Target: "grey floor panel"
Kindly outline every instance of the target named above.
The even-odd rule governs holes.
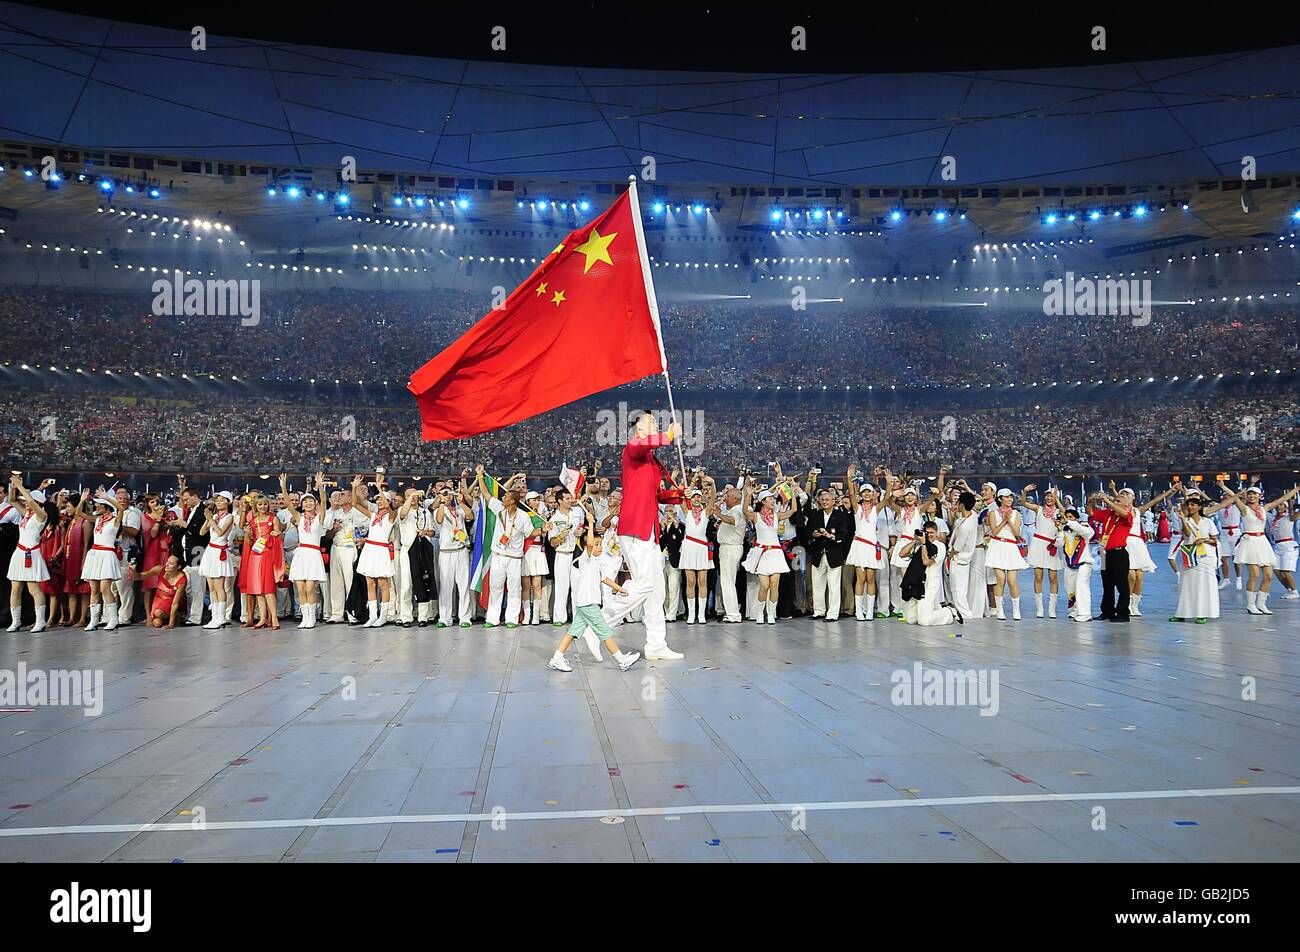
[[[93,669],[104,674],[103,713],[90,718],[72,706],[0,713],[0,834],[0,861],[191,862],[801,862],[894,860],[916,862],[1300,861],[1300,606],[1274,597],[1272,618],[1249,617],[1240,592],[1224,591],[1224,617],[1205,626],[1171,624],[1172,577],[1164,570],[1148,578],[1143,617],[1126,626],[1034,618],[923,630],[891,620],[669,627],[669,643],[688,655],[683,662],[642,662],[627,673],[575,646],[569,675],[544,666],[561,633],[549,625],[513,629],[294,627],[273,634],[235,629],[0,634],[0,669]],[[984,717],[973,704],[896,704],[893,681],[923,667],[998,675],[997,714]],[[272,821],[270,828],[190,829],[197,810],[210,822]],[[175,831],[69,831],[160,822],[186,825]],[[634,624],[616,632],[622,646],[639,651],[643,630]],[[1255,699],[1243,697],[1243,679],[1253,680]]]

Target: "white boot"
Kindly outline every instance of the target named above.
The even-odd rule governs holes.
[[[1242,582],[1242,578],[1238,575],[1236,578],[1236,588],[1239,592],[1243,587]]]
[[[777,603],[773,601],[768,603],[768,624],[776,625],[777,619]]]
[[[396,614],[392,607],[392,603],[388,602],[380,603],[380,610],[379,619],[376,627],[381,627],[387,624]]]
[[[1056,606],[1057,602],[1057,594],[1052,592],[1046,593],[1048,612],[1048,617],[1054,620],[1057,616],[1057,610]]]
[[[1259,612],[1266,615],[1273,614],[1266,604],[1268,593],[1265,591],[1258,591],[1256,599],[1256,606]],[[39,609],[38,611],[38,624],[40,618]]]
[[[1261,614],[1256,607],[1256,593],[1247,589],[1245,594],[1246,600],[1246,609],[1249,614]]]
[[[116,602],[107,604],[105,613],[107,621],[103,628],[107,631],[114,630],[118,627],[118,604]]]
[[[707,595],[698,599],[697,620],[697,624],[706,624],[707,608]]]
[[[1140,604],[1142,596],[1140,594],[1131,596],[1130,616],[1141,617]]]
[[[1007,620],[1004,609],[1003,598],[999,596],[995,597],[996,605],[996,618],[999,620]]]
[[[84,630],[89,631],[94,630],[100,627],[102,616],[102,603],[97,602],[91,605],[89,613],[89,622]]]
[[[1020,602],[1020,598],[1017,596],[1011,598],[1013,613],[1013,620],[1021,620]]]
[[[861,621],[866,620],[864,609],[865,595],[855,595],[855,619]]]
[[[686,597],[686,603],[687,613],[686,624],[691,625],[695,624],[695,616],[696,600],[691,597]]]
[[[534,600],[533,619],[533,625],[540,625],[545,619],[542,618],[542,611],[543,601],[539,599]]]
[[[45,630],[46,626],[46,614],[47,610],[46,606],[42,605],[35,608],[35,623],[30,633],[36,633]]]
[[[300,630],[309,626],[310,618],[310,606],[304,603],[301,607],[301,616],[297,626],[296,627]]]
[[[522,609],[521,624],[526,625],[530,624],[530,615],[532,603],[531,599],[522,599]]]
[[[1043,593],[1040,591],[1035,592],[1036,614],[1036,618],[1043,618],[1044,614]]]
[[[378,601],[367,601],[368,616],[367,620],[362,627],[368,628],[377,626],[378,620]]]
[[[9,632],[19,631],[21,619],[21,604],[16,607],[11,607],[11,625],[5,630]],[[19,583],[10,583],[14,585]]]
[[[225,603],[212,603],[211,608],[211,620],[203,626],[206,629],[216,629],[221,627],[224,622],[224,617]]]
[[[875,601],[875,596],[868,594],[864,596],[864,620],[870,620],[874,619]]]

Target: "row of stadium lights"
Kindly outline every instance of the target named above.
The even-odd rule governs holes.
[[[273,198],[282,194],[292,200],[296,200],[311,192],[316,202],[323,204],[329,203],[342,208],[350,207],[351,201],[351,196],[346,190],[326,190],[318,189],[310,190],[294,184],[284,185],[274,183],[267,186],[265,190],[267,195]]]
[[[1133,383],[1144,385],[1157,382],[1154,376],[1143,378],[1112,378],[1109,382],[1113,384],[1126,385]],[[1234,377],[1251,377],[1270,374],[1281,375],[1282,369],[1268,369],[1260,371],[1234,371]],[[206,376],[209,381],[220,381],[215,374],[198,374],[193,377],[187,373],[180,373],[179,378],[187,380],[195,380]],[[1027,383],[1026,390],[1042,386],[1049,389],[1061,385],[1061,381]],[[21,363],[20,370],[40,373],[41,367]],[[1165,375],[1161,382],[1175,383],[1180,381],[1180,375]],[[165,374],[156,371],[153,376],[158,379],[174,378],[178,376],[174,373]],[[1199,374],[1194,378],[1188,378],[1189,384],[1205,380],[1205,374]],[[1067,386],[1085,386],[1085,381],[1077,380],[1072,384],[1067,381],[1062,382]],[[912,389],[943,389],[935,385],[923,385]],[[1225,373],[1218,373],[1211,378],[1216,382],[1224,378]],[[145,374],[135,371],[130,376],[147,379]],[[1098,379],[1091,385],[1098,386],[1108,383],[1103,379]],[[103,370],[104,375],[117,376],[113,370]],[[75,373],[83,375],[87,372],[82,368],[75,368]],[[235,382],[241,382],[237,375],[231,375],[229,379]],[[772,389],[779,391],[784,390],[784,385],[777,385]],[[58,373],[58,367],[49,366],[47,370]],[[1015,382],[1004,385],[1009,389],[1017,387]],[[343,381],[334,377],[333,384],[340,385]],[[73,367],[65,366],[63,371],[74,372]],[[3,361],[6,368],[13,366],[11,361]],[[308,382],[315,385],[318,381],[313,376]],[[795,391],[803,391],[803,385],[796,385]],[[828,391],[829,385],[821,385],[821,391]],[[852,390],[852,385],[844,385],[844,391]],[[357,384],[365,386],[365,381],[358,378]],[[973,384],[965,383],[964,389],[971,389]],[[874,390],[874,385],[867,385],[868,392]],[[897,385],[891,384],[889,390],[897,390]],[[391,381],[385,380],[381,383],[388,387]],[[993,384],[985,383],[984,388],[992,388]],[[97,369],[92,367],[89,373],[98,373]],[[756,389],[760,391],[765,388],[760,384]],[[1293,367],[1290,371],[1294,372],[1298,369]]]
[[[456,225],[452,223],[444,222],[413,221],[409,219],[397,219],[355,215],[350,214],[346,215],[338,214],[336,220],[388,226],[401,228],[426,229],[445,231],[455,231]]]
[[[97,180],[97,189],[106,194],[111,194],[120,189],[128,194],[140,194],[156,200],[162,198],[162,191],[159,187],[118,178],[102,177]],[[41,180],[48,188],[57,188],[69,177],[56,168],[46,180],[38,168],[24,164],[21,170],[24,178],[31,181]],[[80,171],[70,178],[78,184],[90,185],[95,182],[94,177]],[[8,167],[0,162],[0,174],[6,173]]]
[[[536,211],[545,212],[558,210],[562,212],[588,212],[592,206],[588,199],[563,199],[557,200],[547,197],[533,199],[518,198],[516,202],[517,208],[522,209],[526,207]]]
[[[1061,207],[1044,213],[1039,209],[1040,222],[1045,225],[1054,225],[1061,222],[1070,223],[1083,220],[1096,223],[1103,220],[1126,219],[1145,219],[1150,213],[1151,209],[1149,205],[1142,203],[1114,205],[1098,208],[1069,208]],[[1190,201],[1176,201],[1170,202],[1161,202],[1155,207],[1163,214],[1171,203],[1185,212],[1190,209]]]
[[[884,233],[870,229],[832,230],[774,229],[770,231],[770,237],[795,238],[818,238],[869,237],[882,237]]]

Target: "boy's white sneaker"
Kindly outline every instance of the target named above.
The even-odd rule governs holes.
[[[548,663],[548,668],[558,671],[569,673],[573,670],[571,665],[562,655],[557,652],[552,657]]]
[[[626,671],[639,661],[642,656],[637,652],[626,652],[617,657],[617,662],[621,671]]]

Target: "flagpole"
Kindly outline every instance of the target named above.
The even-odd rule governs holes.
[[[641,209],[637,187],[637,177],[630,174],[628,178],[633,222],[643,274],[648,306],[656,334],[660,352],[664,378],[672,423],[672,428],[676,428],[677,420],[661,327],[660,318],[649,258],[645,242]],[[687,474],[681,442],[678,434],[674,433],[683,486],[686,482]]]

